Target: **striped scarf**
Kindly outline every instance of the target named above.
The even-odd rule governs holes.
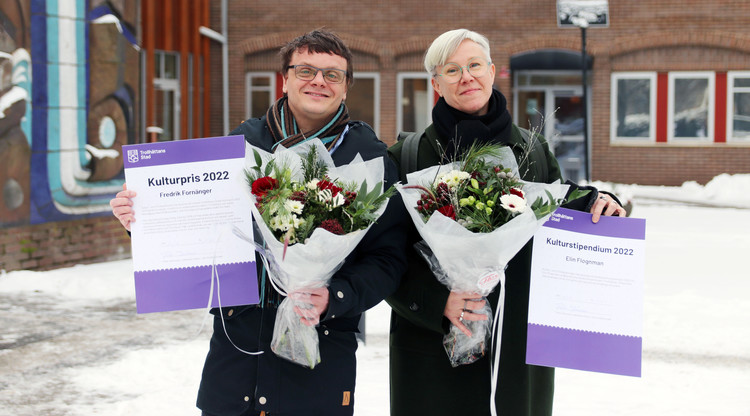
[[[266,116],[266,120],[275,143],[273,147],[274,149],[279,145],[289,148],[293,146],[318,137],[329,150],[333,149],[339,140],[349,120],[348,110],[343,102],[334,116],[327,124],[318,130],[303,132],[299,131],[296,121],[288,105],[286,95],[275,102],[268,110]]]

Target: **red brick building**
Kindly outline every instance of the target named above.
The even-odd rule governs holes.
[[[0,95],[5,105],[0,123],[0,270],[46,269],[129,256],[130,240],[110,211],[108,202],[123,183],[122,144],[223,135],[248,117],[261,115],[281,93],[277,51],[283,43],[309,30],[324,27],[336,32],[348,43],[355,56],[355,82],[346,99],[352,117],[370,123],[385,143],[393,143],[398,131],[414,131],[429,124],[435,95],[422,65],[423,53],[435,37],[446,30],[465,27],[488,36],[496,69],[495,85],[508,97],[510,112],[519,126],[540,128],[553,146],[568,179],[581,179],[588,163],[591,180],[658,185],[678,185],[689,180],[705,183],[718,174],[750,172],[750,3],[746,0],[664,0],[608,1],[608,26],[586,29],[587,72],[586,109],[582,81],[582,30],[559,27],[556,0],[447,2],[412,1],[344,2],[325,0],[258,2],[234,0],[40,1],[16,0],[0,3]]]
[[[353,118],[367,120],[385,142],[392,143],[399,130],[413,130],[429,124],[434,95],[422,65],[422,55],[434,37],[447,30],[464,27],[488,36],[496,69],[495,85],[507,96],[512,115],[518,125],[540,127],[553,144],[568,178],[583,178],[583,95],[581,67],[581,30],[559,27],[555,0],[449,2],[393,1],[344,3],[327,0],[297,2],[228,2],[229,125],[231,129],[247,117],[260,115],[280,93],[277,50],[286,41],[306,31],[324,26],[340,35],[354,52],[356,81],[346,100]],[[750,1],[642,0],[635,2],[609,1],[609,27],[586,29],[586,50],[590,58],[587,79],[590,179],[656,185],[678,185],[690,179],[704,184],[719,173],[750,172]],[[214,43],[211,55],[211,135],[227,133],[222,131],[221,68],[219,45]],[[214,29],[221,27],[221,2],[211,2],[211,24]]]

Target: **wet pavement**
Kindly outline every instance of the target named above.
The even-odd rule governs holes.
[[[67,307],[59,301],[46,295],[38,294],[22,299],[2,294],[0,300],[0,416],[64,416],[71,415],[69,406],[62,405],[58,401],[81,396],[83,392],[76,392],[74,384],[65,379],[69,369],[104,365],[115,361],[127,352],[140,348],[150,348],[179,339],[185,339],[187,334],[197,335],[204,311],[199,310],[137,315],[134,301],[125,301],[104,306]],[[199,336],[208,339],[210,335],[210,327],[204,329]]]

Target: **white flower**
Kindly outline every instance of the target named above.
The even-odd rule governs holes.
[[[285,203],[285,207],[289,212],[294,214],[301,215],[304,207],[304,205],[302,202],[294,200],[286,200]]]
[[[337,195],[333,197],[330,201],[331,209],[338,207],[344,204],[346,200],[342,194],[343,193],[338,193]]]
[[[455,170],[451,170],[451,171],[441,174],[437,177],[435,181],[435,185],[439,184],[440,182],[444,182],[451,189],[453,189],[465,180],[469,179],[472,176],[468,173],[463,171]]]
[[[272,217],[269,224],[271,228],[280,231],[287,231],[292,228],[293,228],[294,224],[294,220],[295,216],[286,216],[279,215]]]
[[[318,186],[319,180],[317,179],[313,179],[306,184],[306,187],[311,190],[313,190],[317,189],[317,184]]]
[[[303,219],[305,218],[297,217],[296,215],[292,215],[293,219],[292,218],[294,228],[297,229],[301,226],[305,224],[307,222]]]
[[[328,189],[324,189],[324,190],[319,191],[316,198],[320,203],[324,203],[324,204],[330,201],[332,197],[332,191]]]
[[[342,193],[338,193],[337,195],[333,196],[333,192],[329,189],[325,189],[318,192],[317,197],[316,197],[318,201],[327,206],[328,210],[332,210],[344,204],[346,200]]]
[[[500,203],[503,208],[510,212],[514,214],[523,212],[527,206],[525,199],[516,195],[510,194],[505,194],[500,197]]]

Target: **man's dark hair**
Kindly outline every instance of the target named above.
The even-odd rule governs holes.
[[[279,52],[282,60],[281,74],[286,73],[290,64],[292,55],[296,51],[306,50],[310,53],[324,53],[336,55],[343,57],[347,63],[346,75],[347,77],[347,86],[351,86],[353,82],[353,74],[352,55],[350,50],[340,38],[332,32],[321,29],[317,29],[298,37],[283,46]]]

